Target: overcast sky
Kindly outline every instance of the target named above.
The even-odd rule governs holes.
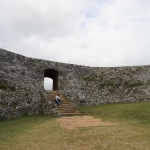
[[[0,48],[2,48],[29,57],[37,58],[66,63],[70,63],[91,66],[101,67],[106,66],[122,66],[145,65],[149,65],[150,63],[150,0],[0,0]]]

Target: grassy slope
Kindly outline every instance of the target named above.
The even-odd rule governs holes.
[[[31,116],[26,116],[21,118],[8,121],[4,122],[0,122],[0,149],[5,150],[62,150],[98,150],[102,149],[109,150],[118,150],[122,149],[127,150],[146,150],[150,149],[150,103],[136,103],[132,104],[116,104],[87,107],[81,108],[90,115],[100,118],[105,121],[111,121],[116,123],[116,125],[110,126],[84,127],[73,130],[72,131],[61,128],[55,117],[51,117],[43,115]]]
[[[150,126],[150,103],[129,103],[127,104],[116,104],[104,105],[96,106],[82,107],[82,110],[89,114],[90,114],[96,117],[100,117],[103,120],[110,120],[115,121],[119,120],[124,121],[130,121],[137,122],[143,124],[149,124]]]

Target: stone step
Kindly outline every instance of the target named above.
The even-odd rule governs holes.
[[[78,108],[78,107],[66,105],[67,106],[61,105],[63,106],[57,106],[57,105],[54,107],[59,108]]]
[[[57,108],[57,110],[63,111],[67,110],[68,111],[82,111],[80,109],[76,108]]]
[[[73,108],[75,109],[69,108],[59,108],[61,109],[57,108],[60,110],[66,110],[77,111],[77,110],[80,111],[79,109]]]
[[[63,109],[57,109],[61,111],[66,111],[64,110],[69,111],[81,111],[78,109],[73,109],[69,108],[71,109],[67,109],[61,108]]]
[[[59,111],[57,112],[64,113],[76,113],[76,112],[80,113],[80,111],[72,111],[68,110],[70,111],[64,110],[66,111]]]
[[[74,116],[83,115],[87,115],[84,113],[60,113],[57,115],[62,116]]]
[[[69,110],[63,109],[65,110],[56,109],[52,109],[56,112],[78,112],[85,113],[83,111],[79,110]]]

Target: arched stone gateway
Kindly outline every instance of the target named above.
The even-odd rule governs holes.
[[[43,80],[45,76],[53,79],[53,90],[59,90],[60,93],[69,100],[78,106],[83,105],[87,106],[94,105],[106,104],[111,103],[125,103],[129,102],[150,101],[150,66],[144,66],[122,67],[92,67],[69,64],[62,63],[51,61],[30,58],[20,55],[1,49],[0,50],[0,120],[3,120],[20,117],[24,115],[29,114],[27,115],[37,114],[41,112],[48,112],[49,115],[53,115],[53,108],[52,99],[44,88]]]
[[[59,90],[58,85],[58,71],[53,69],[45,69],[44,72],[44,77],[48,77],[52,79],[53,81],[53,88],[51,89],[55,90]]]

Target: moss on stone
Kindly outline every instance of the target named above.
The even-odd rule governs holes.
[[[4,83],[0,83],[0,89],[7,89],[7,87]]]
[[[17,90],[14,88],[16,87],[11,86],[9,86],[7,87],[13,91]]]
[[[138,81],[135,82],[129,85],[132,87],[137,86],[144,85],[143,81],[138,80]]]
[[[103,88],[103,87],[110,86],[114,86],[114,84],[112,82],[108,81],[105,82],[100,84],[99,86]]]
[[[82,77],[83,80],[86,81],[93,81],[98,78],[102,78],[94,74],[90,74],[92,75]]]
[[[6,83],[0,83],[0,89],[6,89],[4,90],[9,89],[11,89],[9,90],[15,91],[15,87],[7,85]]]

